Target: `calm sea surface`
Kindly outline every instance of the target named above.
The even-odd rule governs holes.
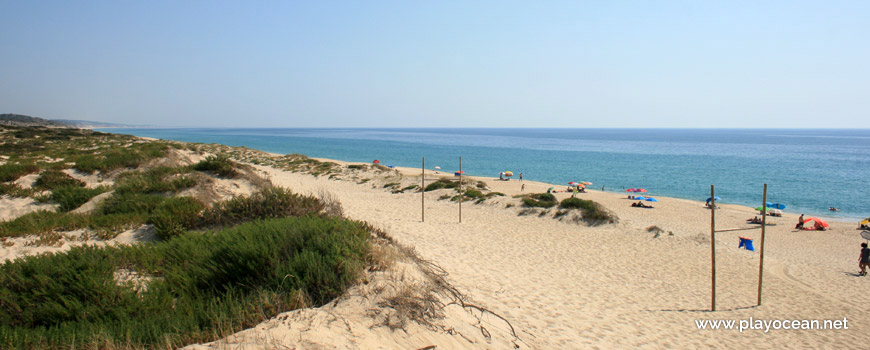
[[[626,188],[641,187],[649,190],[648,194],[704,201],[709,196],[711,183],[722,202],[755,207],[761,205],[763,184],[768,183],[768,202],[786,204],[785,211],[844,219],[870,217],[870,130],[716,129],[274,129],[187,129],[101,129],[101,131],[173,140],[243,146],[275,153],[299,153],[314,157],[367,163],[377,158],[385,165],[419,167],[425,155],[428,169],[439,165],[445,172],[457,169],[460,155],[467,175],[496,177],[500,171],[522,172],[525,179],[564,185],[571,181],[591,181],[594,188],[623,193]],[[831,206],[841,208],[840,212],[827,211]]]

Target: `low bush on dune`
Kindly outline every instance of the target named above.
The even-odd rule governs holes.
[[[71,158],[75,164],[74,168],[87,173],[93,173],[97,171],[104,172],[112,170],[127,168],[134,168],[148,161],[165,155],[169,147],[166,143],[153,142],[137,144],[128,148],[110,148],[98,154],[86,154]]]
[[[53,190],[50,197],[51,200],[59,204],[59,210],[65,212],[73,210],[79,207],[94,197],[107,191],[108,187],[87,188],[76,185],[67,185]]]
[[[169,241],[143,245],[102,247],[88,246],[74,248],[63,254],[33,256],[0,265],[0,348],[66,349],[80,348],[176,348],[195,342],[207,342],[252,326],[279,313],[309,305],[318,306],[338,296],[355,281],[364,265],[368,247],[368,233],[363,224],[334,218],[303,217],[274,219],[249,223],[213,233],[182,235]],[[120,276],[127,276],[127,281],[119,281]]]
[[[112,238],[114,234],[130,227],[139,225],[144,222],[144,218],[139,214],[124,213],[105,215],[92,215],[72,213],[58,213],[50,211],[39,211],[27,214],[10,221],[0,222],[0,237],[17,237],[27,235],[37,235],[59,231],[71,231],[81,229],[89,229],[97,232],[101,238]]]
[[[442,178],[426,186],[424,190],[425,192],[441,189],[447,188],[448,189],[457,188],[459,185],[458,181],[452,181],[448,179],[444,179]]]
[[[209,156],[204,160],[191,166],[191,169],[199,171],[208,172],[224,177],[229,178],[237,177],[238,173],[236,169],[238,165],[227,157],[225,156]]]
[[[76,179],[61,171],[55,169],[51,169],[42,172],[36,180],[33,185],[34,188],[42,190],[53,190],[62,187],[68,187],[72,186],[79,187],[83,187],[87,184],[77,179]]]
[[[614,223],[618,221],[616,216],[594,201],[577,198],[565,198],[560,204],[560,208],[567,209],[578,209],[582,210],[581,218],[585,222],[591,225],[598,225],[606,223]]]
[[[200,213],[206,206],[192,197],[170,197],[160,203],[150,215],[147,222],[154,225],[154,231],[157,236],[163,240],[167,240],[181,234],[187,230],[196,227],[200,220]]]
[[[327,208],[324,202],[314,197],[296,194],[288,189],[277,187],[270,187],[247,196],[238,196],[225,201],[216,203],[202,213],[202,218],[198,225],[200,227],[226,226],[258,219],[274,218],[292,216],[320,215],[325,213]]]
[[[525,207],[529,207],[532,208],[537,207],[546,208],[550,208],[558,204],[558,203],[554,195],[547,193],[539,193],[535,194],[532,194],[522,197],[522,201]]]
[[[24,175],[34,173],[39,171],[39,167],[35,165],[31,164],[4,164],[0,166],[0,182],[8,182],[13,181]]]
[[[119,175],[116,181],[116,187],[115,192],[120,194],[129,193],[174,193],[195,186],[197,183],[196,177],[189,175],[185,175],[191,171],[185,167],[156,167],[142,172],[136,171],[125,172]]]
[[[8,183],[0,183],[0,195],[8,195],[12,197],[16,197],[23,198],[31,196],[35,191],[31,188],[24,188],[16,184]]]

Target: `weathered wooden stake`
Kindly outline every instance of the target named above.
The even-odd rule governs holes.
[[[425,157],[422,157],[421,178],[421,222],[425,222]]]
[[[757,306],[761,306],[762,294],[763,267],[765,240],[766,225],[767,209],[766,201],[767,195],[767,184],[764,184],[763,201],[763,213],[761,233],[760,250],[759,274],[758,279],[758,285]]]
[[[715,198],[714,185],[711,184],[711,193],[710,197],[711,201],[711,266],[711,311],[716,311],[716,272],[715,249],[715,212],[716,208],[715,203]]]

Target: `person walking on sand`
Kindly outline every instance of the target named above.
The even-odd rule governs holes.
[[[862,248],[859,257],[859,266],[861,270],[860,275],[865,277],[867,274],[866,268],[870,265],[870,249],[866,243],[862,243],[861,246]]]
[[[525,185],[523,183],[521,187],[521,192],[524,192]]]

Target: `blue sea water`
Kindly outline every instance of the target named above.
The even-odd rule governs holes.
[[[470,175],[494,177],[506,170],[524,174],[525,179],[564,185],[571,181],[591,181],[594,188],[618,193],[633,187],[645,187],[650,195],[702,200],[708,197],[713,183],[721,202],[755,207],[761,205],[763,184],[768,184],[768,202],[786,204],[785,211],[850,220],[870,216],[870,130],[736,129],[286,129],[144,129],[101,129],[101,131],[191,142],[214,143],[247,147],[275,153],[299,153],[314,157],[366,163],[378,158],[384,164],[408,167],[421,167],[421,157],[426,157],[427,169],[438,165],[445,171],[456,171],[461,155],[463,170]],[[841,212],[829,212],[828,207],[839,207]]]

